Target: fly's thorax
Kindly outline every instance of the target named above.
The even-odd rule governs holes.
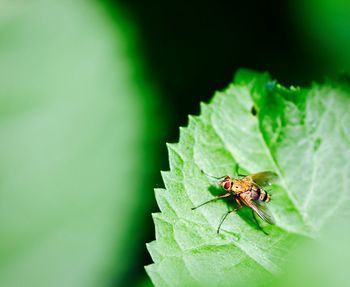
[[[231,190],[235,193],[238,194],[243,193],[249,190],[250,190],[250,183],[243,180],[237,179],[233,179],[232,182]]]

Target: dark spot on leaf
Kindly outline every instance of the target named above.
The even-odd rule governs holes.
[[[252,106],[251,111],[252,115],[255,116],[257,115],[257,111],[255,107],[256,106]]]

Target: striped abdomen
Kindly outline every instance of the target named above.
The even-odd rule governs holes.
[[[252,186],[251,193],[251,197],[253,200],[258,201],[268,202],[270,201],[270,197],[268,193],[264,190],[257,186]]]

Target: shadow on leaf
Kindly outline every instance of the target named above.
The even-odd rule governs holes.
[[[239,216],[249,225],[253,228],[257,230],[262,231],[261,227],[259,227],[254,219],[253,214],[251,209],[244,205],[241,209],[229,215],[229,216],[233,216],[235,213]],[[236,203],[234,195],[233,195],[226,198],[218,199],[225,202],[227,206],[227,211],[238,207],[237,203]],[[223,189],[223,188],[212,185],[208,187],[208,191],[215,197],[222,195],[227,192]]]

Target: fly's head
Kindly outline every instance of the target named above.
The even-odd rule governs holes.
[[[228,191],[231,190],[232,182],[231,178],[229,177],[231,176],[225,176],[225,178],[221,181],[221,185],[224,189]]]

